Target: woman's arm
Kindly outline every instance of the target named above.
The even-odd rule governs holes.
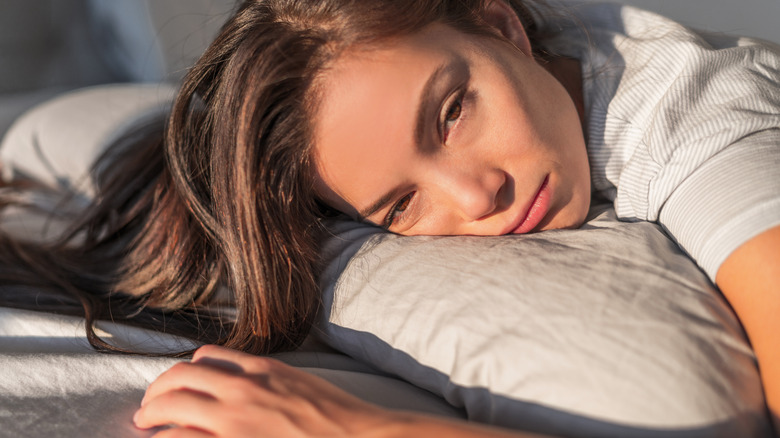
[[[390,437],[427,436],[507,438],[539,437],[539,435],[516,433],[479,425],[407,412],[389,411],[363,401],[341,390],[322,379],[269,358],[258,357],[215,346],[206,346],[196,352],[192,361],[179,363],[164,373],[150,385],[134,420],[137,426],[143,428],[168,425],[175,427],[158,432],[154,437],[258,437],[269,436],[302,437],[336,436],[343,437]]]
[[[758,235],[741,246],[729,256],[721,266],[716,277],[716,282],[735,311],[743,326],[755,351],[767,401],[775,427],[776,433],[780,434],[780,225]]]

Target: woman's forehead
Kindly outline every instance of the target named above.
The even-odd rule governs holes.
[[[403,163],[396,160],[397,151],[404,145],[412,142],[416,109],[417,79],[425,74],[425,64],[412,62],[404,68],[398,67],[397,58],[382,56],[376,53],[369,59],[362,56],[360,61],[345,63],[343,69],[333,76],[324,93],[318,111],[313,152],[317,171],[317,180],[345,203],[360,208],[360,202],[375,191],[382,183],[382,178]]]
[[[398,149],[413,144],[420,97],[427,79],[442,63],[453,56],[452,37],[437,29],[426,29],[427,32],[396,38],[370,48],[362,48],[344,53],[336,63],[319,79],[319,99],[314,132],[314,156],[320,188],[325,185],[344,202],[354,206],[382,185],[379,175],[387,175],[397,166],[404,166],[398,159]]]

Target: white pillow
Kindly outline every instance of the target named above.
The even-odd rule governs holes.
[[[569,436],[645,436],[656,431],[662,436],[764,436],[769,430],[755,357],[736,318],[720,293],[688,257],[654,224],[618,222],[611,207],[592,210],[592,219],[580,230],[563,230],[523,236],[485,237],[400,237],[371,227],[344,223],[336,224],[326,250],[330,261],[323,279],[324,304],[319,331],[324,341],[356,358],[438,394],[456,407],[463,407],[471,420],[532,431]]]
[[[0,218],[2,229],[29,240],[49,240],[56,237],[69,222],[67,211],[79,211],[90,202],[95,192],[96,176],[91,172],[94,162],[109,146],[132,130],[138,130],[163,122],[170,108],[176,88],[167,84],[112,84],[90,87],[68,92],[32,108],[15,121],[0,143],[0,169],[3,180],[30,179],[55,190],[27,193],[24,201],[52,211],[53,215],[31,215],[23,209],[13,207],[4,209]]]
[[[165,84],[112,84],[91,87],[69,92],[37,106],[20,117],[7,132],[0,144],[0,161],[2,165],[2,176],[6,181],[21,177],[32,178],[53,188],[66,189],[88,198],[95,192],[89,172],[94,161],[103,151],[130,128],[161,120],[169,111],[176,88]]]

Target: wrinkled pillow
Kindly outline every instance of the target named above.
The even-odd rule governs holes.
[[[111,84],[89,87],[65,93],[32,108],[15,121],[0,143],[0,175],[4,181],[32,180],[52,190],[26,193],[23,200],[48,212],[52,215],[30,215],[22,209],[11,207],[3,210],[0,219],[3,229],[27,240],[49,240],[57,238],[69,221],[68,214],[79,211],[91,203],[99,176],[91,169],[94,163],[111,145],[127,136],[163,124],[169,111],[176,88],[169,84]]]
[[[401,237],[364,225],[337,223],[325,248],[329,263],[323,276],[324,308],[317,332],[331,346],[445,398],[450,403],[465,410],[470,420],[525,430],[570,436],[724,436],[766,436],[769,432],[761,384],[752,350],[735,315],[718,291],[690,259],[654,224],[618,222],[611,207],[592,208],[590,221],[580,230],[560,230],[521,236],[481,237]]]
[[[88,199],[94,195],[94,183],[89,172],[95,160],[112,144],[131,129],[137,129],[148,124],[159,123],[169,112],[176,87],[166,84],[111,84],[85,88],[69,92],[36,106],[16,120],[0,142],[0,159],[3,179],[7,181],[19,178],[29,178],[55,189],[62,189]]]

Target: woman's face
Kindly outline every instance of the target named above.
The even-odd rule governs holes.
[[[576,227],[584,221],[590,201],[589,169],[580,120],[570,95],[555,78],[530,57],[504,40],[465,34],[442,24],[432,24],[418,33],[393,40],[378,47],[357,49],[344,54],[322,78],[321,103],[316,113],[314,154],[318,194],[331,206],[354,217],[405,235],[497,235]]]

